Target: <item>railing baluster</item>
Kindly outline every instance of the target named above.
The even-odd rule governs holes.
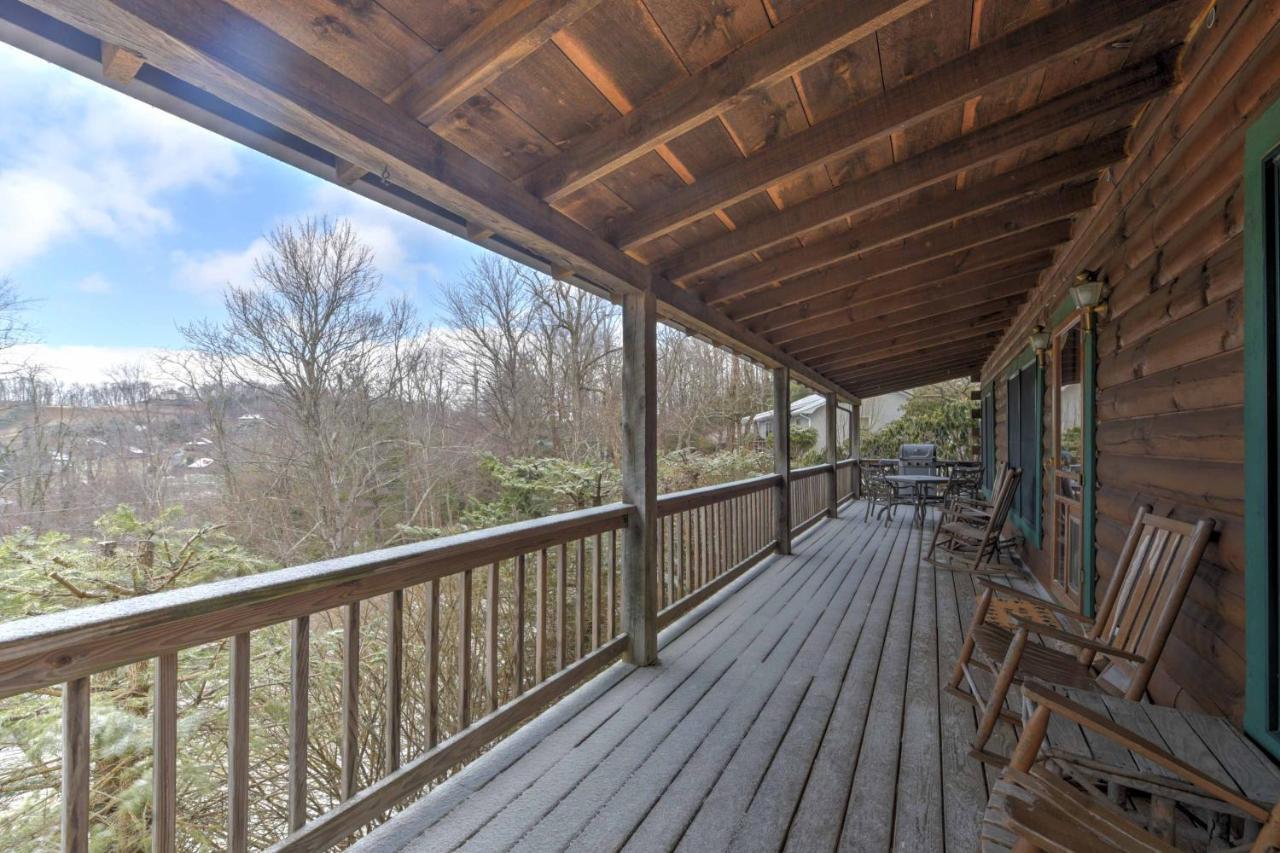
[[[608,609],[607,622],[607,633],[611,640],[615,635],[615,615],[616,609],[615,586],[615,576],[617,568],[616,530],[610,530],[609,535],[609,560],[607,584]]]
[[[526,554],[521,554],[516,557],[515,575],[514,618],[513,695],[517,697],[523,693],[524,671],[526,572]]]
[[[712,540],[712,507],[705,505],[700,508],[699,532],[700,550],[700,576],[698,588],[705,586],[712,576],[711,552]]]
[[[567,608],[567,543],[561,543],[558,550],[558,557],[556,571],[556,637],[555,668],[557,672],[563,670],[565,665],[565,651]]]
[[[548,550],[544,548],[539,552],[536,598],[535,673],[535,682],[540,684],[545,680],[546,643],[546,620],[548,572]]]
[[[682,540],[681,581],[680,599],[689,594],[691,581],[691,565],[693,552],[690,519],[690,513],[686,511],[681,514]]]
[[[428,748],[434,747],[439,741],[439,643],[440,609],[439,581],[433,579],[427,583],[428,595],[428,605],[425,617],[425,632],[426,660],[425,674],[427,699],[426,706],[426,723]]]
[[[358,702],[360,639],[360,602],[353,602],[344,608],[344,643],[342,701],[342,731],[340,797],[344,801],[350,798],[356,791],[358,756],[358,721],[359,707]]]
[[[231,666],[229,696],[228,739],[228,833],[227,846],[231,853],[244,853],[248,847],[249,775],[250,636],[247,632],[233,636],[231,644]]]
[[[586,548],[585,538],[577,539],[575,567],[575,589],[574,660],[581,659],[584,634],[584,617],[585,605],[584,592]]]
[[[155,659],[154,669],[153,722],[153,784],[152,853],[173,853],[176,845],[176,764],[177,740],[177,653],[167,653]]]
[[[389,775],[400,767],[401,731],[402,727],[401,714],[403,683],[403,625],[404,595],[403,590],[396,590],[388,595],[388,609],[387,666],[384,720],[384,772]]]
[[[601,595],[602,543],[602,534],[597,534],[595,538],[592,562],[593,578],[592,586],[591,645],[592,652],[600,646]]]
[[[306,805],[309,684],[309,638],[310,616],[301,616],[292,621],[291,628],[289,733],[288,754],[288,829],[291,833],[306,823]]]
[[[64,684],[62,699],[62,806],[61,824],[62,849],[68,853],[88,853],[88,821],[90,790],[90,681],[88,677],[82,677]]]
[[[495,561],[489,565],[486,593],[486,669],[485,675],[486,683],[487,705],[489,712],[493,712],[498,706],[497,663],[497,643],[498,637],[497,620],[499,571],[500,563]]]
[[[470,723],[471,678],[470,659],[472,584],[472,570],[468,569],[460,574],[461,589],[460,593],[459,636],[458,648],[459,696],[458,709],[460,730],[467,728]]]

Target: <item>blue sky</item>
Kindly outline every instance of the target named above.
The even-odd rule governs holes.
[[[33,341],[21,354],[47,364],[55,374],[68,381],[93,381],[114,365],[143,358],[149,350],[182,347],[178,325],[221,314],[221,296],[228,283],[250,283],[253,258],[265,248],[262,236],[277,224],[306,214],[349,218],[374,251],[388,294],[407,294],[429,321],[438,313],[440,284],[456,278],[482,249],[6,45],[0,45],[0,194],[0,271],[30,303],[26,313]]]

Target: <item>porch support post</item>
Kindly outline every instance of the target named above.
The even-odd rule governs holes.
[[[834,393],[826,393],[825,398],[825,422],[826,462],[830,467],[828,478],[828,505],[827,514],[829,518],[837,518],[839,497],[837,464],[838,460],[839,435],[838,430],[838,399]]]
[[[776,534],[776,552],[785,555],[791,553],[790,459],[789,370],[785,367],[778,367],[773,370],[774,457],[775,473],[779,478],[775,500]]]
[[[623,500],[632,506],[624,536],[622,574],[622,628],[629,637],[627,659],[637,665],[651,665],[657,662],[656,502],[657,494],[656,363],[656,300],[651,290],[623,295],[622,302],[623,365],[622,370],[623,409],[622,484]]]
[[[861,438],[860,429],[860,403],[853,403],[850,408],[850,421],[849,425],[850,441],[850,458],[856,460],[853,472],[853,494],[855,498],[861,498],[861,459],[860,442]]]

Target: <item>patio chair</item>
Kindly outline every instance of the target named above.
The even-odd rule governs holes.
[[[1070,688],[1118,694],[1133,700],[1143,697],[1213,529],[1213,519],[1201,519],[1194,525],[1151,514],[1149,507],[1139,508],[1095,622],[1062,606],[984,578],[985,589],[979,599],[947,691],[975,704],[982,712],[971,754],[984,762],[1002,764],[1005,758],[985,750],[998,720],[1007,715],[1004,707],[1011,686],[1033,679]],[[1028,616],[1013,615],[1014,628],[994,624],[987,616],[995,596],[1026,602],[1065,618],[1056,627]],[[996,674],[990,695],[983,697],[977,687],[971,667],[976,654],[978,666]],[[1034,637],[1074,648],[1074,653],[1030,641]],[[1081,628],[1060,627],[1072,623]]]
[[[926,559],[934,567],[949,571],[962,571],[977,574],[1004,575],[1018,570],[1011,562],[1008,566],[998,564],[1000,552],[1005,543],[1001,533],[1009,514],[1021,476],[1021,469],[1006,468],[997,480],[991,504],[976,502],[957,496],[943,506]]]
[[[886,518],[884,523],[888,524],[897,506],[910,504],[911,489],[888,481],[886,477],[895,467],[893,462],[877,461],[863,464],[862,469],[864,495],[867,501],[865,520],[869,520],[876,506],[880,506],[878,516]]]
[[[1121,850],[1159,851],[1217,849],[1264,851],[1280,849],[1280,805],[1275,805],[1275,770],[1257,785],[1241,764],[1263,766],[1267,759],[1223,719],[1170,708],[1155,708],[1123,699],[1108,699],[1103,708],[1093,708],[1034,682],[1025,687],[1027,701],[1035,705],[1008,765],[993,787],[983,820],[981,846],[984,851],[1033,850],[1074,851]],[[1184,808],[1180,814],[1169,799],[1155,797],[1124,807],[1093,781],[1072,775],[1046,740],[1052,728],[1054,738],[1067,731],[1095,750],[1121,758],[1159,780],[1159,791],[1171,792]],[[1175,756],[1163,744],[1180,742],[1189,731],[1196,747]],[[1196,821],[1178,817],[1195,815]]]

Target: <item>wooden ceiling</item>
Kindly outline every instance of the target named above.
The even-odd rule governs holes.
[[[0,0],[0,36],[88,74],[81,59],[96,45],[100,78],[268,150],[492,247],[515,252],[555,274],[608,292],[652,288],[667,318],[772,364],[785,364],[812,385],[868,396],[974,372],[1093,198],[1093,187],[1124,154],[1128,130],[1146,104],[1176,84],[1176,54],[1204,0],[383,0]]]

